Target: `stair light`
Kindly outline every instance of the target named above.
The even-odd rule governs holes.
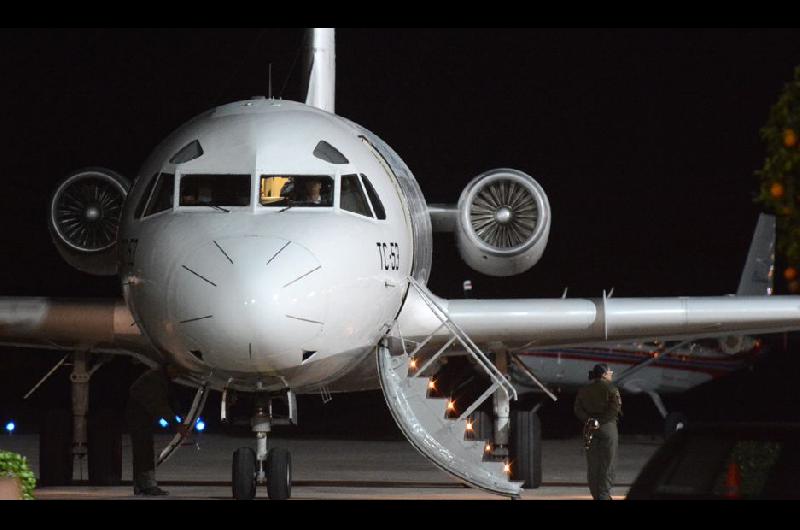
[[[473,431],[473,425],[471,420],[468,420],[466,426],[466,430],[469,431]]]
[[[453,400],[449,400],[447,408],[448,408],[448,411],[455,411],[455,403]]]
[[[409,366],[410,364],[410,368],[415,369],[416,369],[416,361],[413,357],[410,361]]]
[[[508,474],[512,473],[511,472],[511,468],[509,463],[505,463],[504,468],[504,472]]]
[[[487,453],[491,452],[491,444],[487,443],[485,447],[485,452],[487,452]]]
[[[428,389],[431,390],[435,390],[435,384],[434,380],[430,380],[428,384]]]

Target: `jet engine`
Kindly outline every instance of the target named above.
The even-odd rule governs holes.
[[[457,244],[462,258],[472,269],[491,276],[511,276],[527,271],[540,260],[546,247],[551,223],[551,212],[549,202],[543,189],[532,177],[521,171],[503,168],[488,171],[474,178],[462,192],[458,205],[458,221],[456,231]]]
[[[756,346],[756,341],[753,337],[738,335],[730,335],[732,336],[723,337],[718,340],[719,347],[722,352],[729,355],[734,355],[752,350]]]
[[[113,171],[102,168],[86,168],[70,174],[60,182],[51,199],[49,228],[55,245],[66,262],[77,269],[90,274],[101,276],[115,275],[118,267],[117,250],[117,234],[124,202],[130,188],[130,183],[126,178]]]

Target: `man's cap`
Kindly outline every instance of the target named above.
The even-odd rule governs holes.
[[[595,365],[590,373],[591,376],[595,378],[601,378],[604,374],[609,373],[613,374],[613,370],[610,369],[607,364],[603,363]]]

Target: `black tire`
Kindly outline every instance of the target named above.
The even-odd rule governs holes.
[[[511,418],[509,448],[511,467],[511,480],[523,481],[523,488],[535,489],[540,487],[542,482],[542,436],[541,423],[537,413],[533,411],[511,410]]]
[[[46,411],[40,432],[39,463],[39,486],[62,486],[71,484],[73,468],[72,455],[72,417],[69,411],[62,409],[55,409]]]
[[[685,429],[688,424],[688,418],[684,413],[678,412],[671,412],[666,417],[664,421],[664,437],[667,439],[679,430]]]
[[[292,473],[291,472],[291,456],[288,450],[284,448],[273,448],[268,453],[266,463],[266,469],[267,489],[268,495],[271,500],[285,500],[290,498],[291,494]]]
[[[256,473],[257,469],[255,452],[250,447],[244,447],[236,450],[233,455],[232,472],[232,487],[234,500],[251,500],[255,498],[256,492]]]
[[[88,470],[89,484],[99,486],[112,486],[121,484],[122,468],[122,420],[120,414],[115,414],[111,409],[102,409],[96,414],[90,415],[88,419]]]
[[[479,409],[472,413],[470,417],[472,421],[473,429],[473,434],[472,439],[477,441],[482,440],[493,444],[493,432],[494,428],[493,423],[493,418],[491,414],[485,410]]]

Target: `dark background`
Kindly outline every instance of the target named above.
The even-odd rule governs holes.
[[[431,204],[454,202],[472,177],[492,167],[514,167],[532,174],[547,191],[554,214],[549,246],[540,264],[520,277],[495,279],[474,272],[461,262],[451,236],[436,236],[430,288],[440,296],[458,297],[463,279],[473,280],[475,297],[557,297],[567,286],[571,297],[594,297],[613,286],[616,296],[724,295],[735,291],[759,210],[753,202],[764,149],[757,133],[800,59],[800,30],[408,29],[342,29],[337,32],[337,113],[375,131],[406,160]],[[70,268],[59,257],[47,230],[48,200],[59,179],[84,166],[106,166],[133,179],[140,164],[162,138],[190,118],[212,106],[268,93],[268,63],[272,63],[273,95],[301,100],[301,29],[171,30],[1,30],[0,35],[0,239],[3,256],[0,296],[119,297],[118,279],[88,276]],[[756,368],[697,389],[666,403],[697,418],[797,419],[798,401],[793,385],[800,364],[778,336],[771,355]],[[0,421],[14,417],[23,431],[36,430],[43,407],[69,404],[68,370],[63,368],[26,403],[20,397],[63,355],[58,353],[0,348]],[[325,406],[317,396],[301,398],[301,434],[398,436],[379,393],[336,397]],[[99,371],[92,385],[92,402],[123,407],[128,384],[142,369],[120,358]],[[623,432],[653,432],[661,429],[657,414],[647,398],[629,396]],[[544,409],[545,434],[576,433],[569,395]],[[214,430],[217,401],[211,401],[205,414]]]

